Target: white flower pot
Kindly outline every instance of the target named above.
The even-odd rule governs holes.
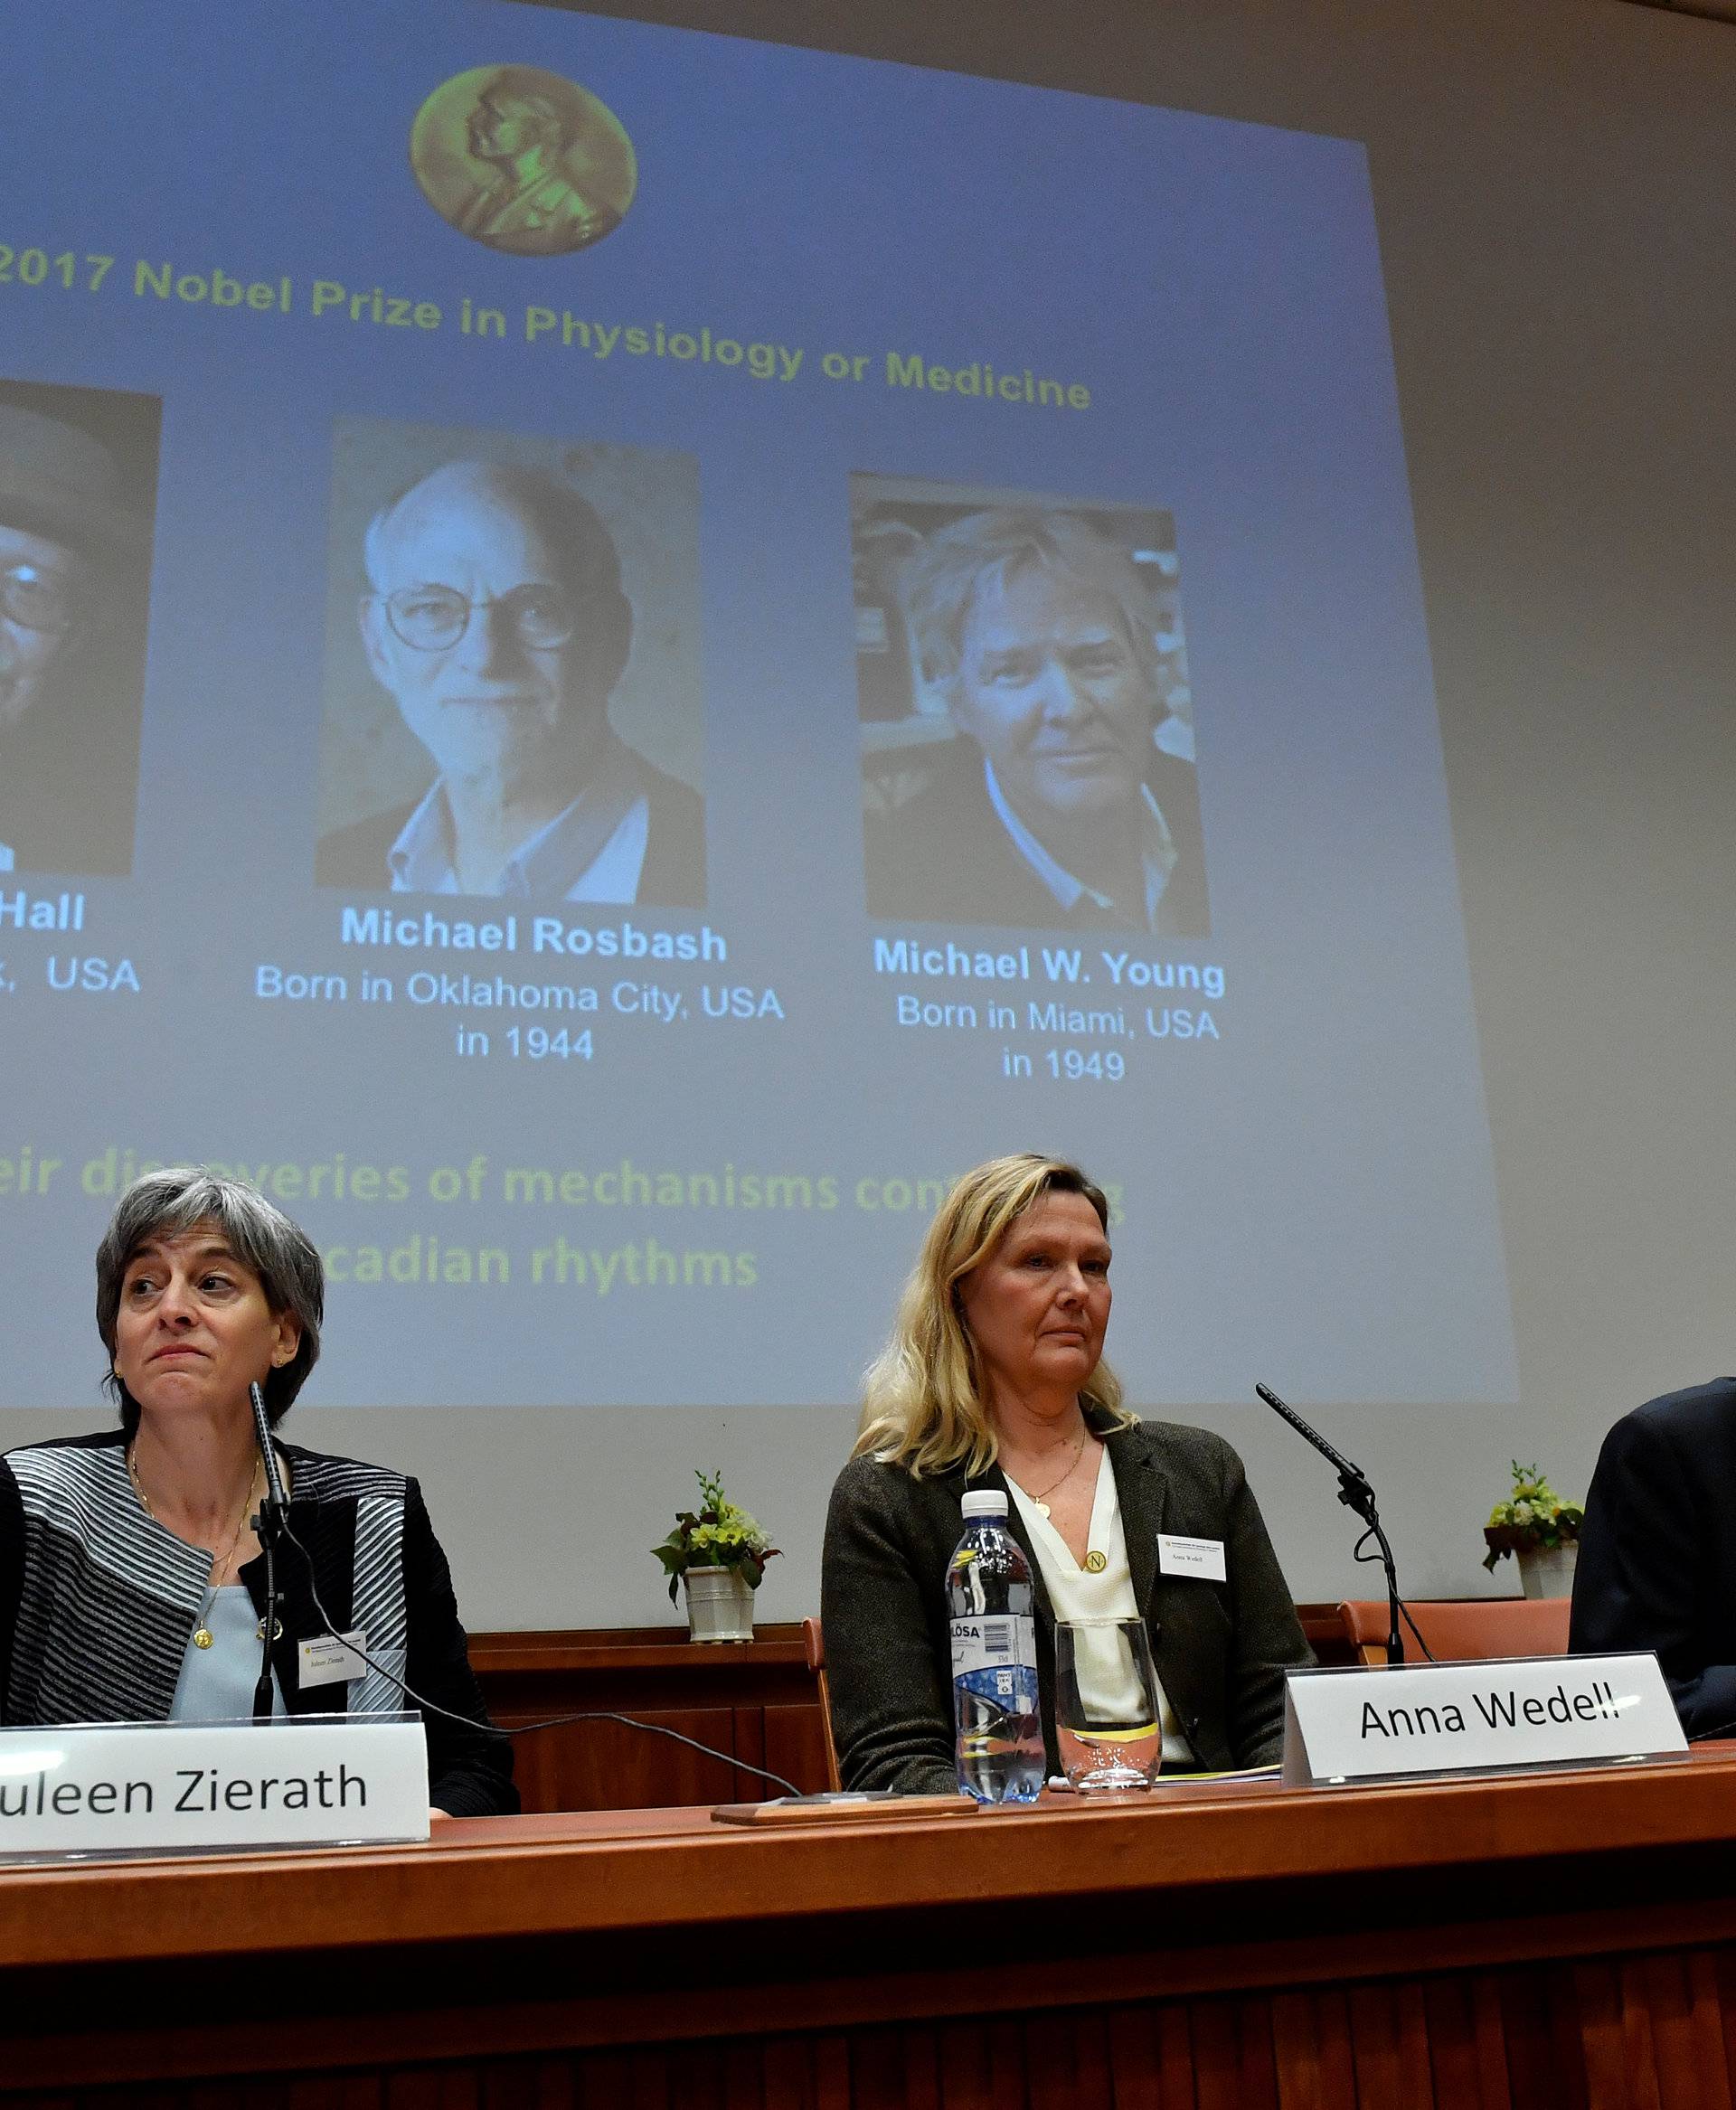
[[[1552,1549],[1524,1548],[1515,1551],[1524,1596],[1530,1599],[1547,1599],[1571,1597],[1579,1547],[1576,1541]]]
[[[695,1643],[744,1642],[753,1640],[753,1590],[739,1571],[724,1568],[688,1568],[684,1578],[686,1596],[691,1640]]]

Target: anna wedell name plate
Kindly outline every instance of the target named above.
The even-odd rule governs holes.
[[[1686,1741],[1654,1653],[1547,1657],[1295,1672],[1288,1676],[1282,1778],[1291,1785],[1580,1764],[1685,1755]]]
[[[278,1718],[269,1723],[174,1723],[55,1727],[0,1732],[0,1859],[91,1853],[148,1852],[399,1842],[429,1836],[426,1735],[419,1716]]]

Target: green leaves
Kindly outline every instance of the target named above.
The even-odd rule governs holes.
[[[729,1501],[723,1491],[721,1470],[711,1474],[696,1470],[703,1499],[699,1511],[678,1512],[675,1525],[664,1541],[649,1550],[662,1563],[668,1576],[671,1604],[678,1602],[679,1578],[692,1568],[723,1568],[734,1569],[756,1590],[762,1579],[766,1562],[779,1554],[753,1516]]]
[[[1513,1491],[1493,1508],[1484,1533],[1489,1550],[1482,1564],[1492,1572],[1498,1561],[1508,1554],[1530,1548],[1548,1550],[1578,1540],[1584,1518],[1583,1504],[1560,1498],[1534,1462],[1524,1465],[1512,1460]]]

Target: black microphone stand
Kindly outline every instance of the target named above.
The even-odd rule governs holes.
[[[1326,1458],[1338,1473],[1340,1483],[1338,1499],[1363,1521],[1378,1546],[1386,1580],[1389,1611],[1389,1633],[1386,1645],[1389,1666],[1404,1662],[1404,1646],[1401,1631],[1401,1603],[1394,1557],[1379,1519],[1374,1491],[1364,1474],[1267,1386],[1257,1382],[1254,1388],[1259,1398],[1276,1411]]]
[[[265,1486],[259,1510],[252,1521],[266,1563],[265,1613],[261,1629],[262,1642],[261,1668],[253,1696],[253,1719],[269,1721],[273,1712],[271,1650],[280,1625],[275,1556],[286,1529],[287,1502],[260,1385],[249,1386],[257,1439],[264,1465]]]

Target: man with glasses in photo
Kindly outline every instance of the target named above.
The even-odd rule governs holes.
[[[321,885],[616,904],[704,905],[703,805],[698,795],[623,741],[609,721],[609,699],[627,665],[634,626],[615,546],[597,513],[569,484],[541,469],[457,460],[435,470],[377,513],[367,531],[361,630],[371,669],[436,766],[436,778],[420,801],[325,836],[318,846],[317,878]]]
[[[20,401],[25,384],[10,384],[0,394],[0,875],[26,871],[120,874],[130,870],[147,522],[129,505],[115,457],[95,435]]]

